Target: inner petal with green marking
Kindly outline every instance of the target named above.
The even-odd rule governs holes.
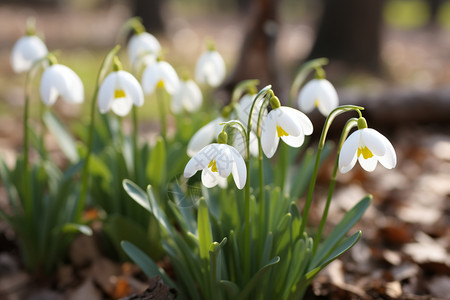
[[[287,136],[288,136],[288,134],[281,126],[277,125],[277,133],[278,137]]]
[[[218,172],[216,162],[215,160],[211,160],[208,166],[208,168],[211,168],[211,171],[214,172]]]
[[[114,95],[114,97],[115,99],[120,98],[125,98],[126,96],[125,92],[123,92],[125,91],[121,89],[119,90],[115,90]]]
[[[372,152],[366,147],[368,146],[364,146],[364,148],[358,148],[357,153],[358,158],[361,154],[362,155],[364,159],[368,159],[374,156]]]

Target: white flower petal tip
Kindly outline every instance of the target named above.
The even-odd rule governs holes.
[[[17,41],[13,47],[11,55],[11,65],[15,73],[19,73],[29,71],[33,63],[47,55],[48,51],[46,46],[43,41],[34,35],[29,36],[23,36]]]
[[[179,79],[177,74],[174,68],[168,63],[164,61],[159,61],[155,63],[148,65],[145,69],[142,76],[142,86],[145,94],[147,95],[152,94],[155,90],[157,86],[163,87],[169,94],[173,95],[178,88],[179,84]]]
[[[141,32],[143,33],[136,34],[131,37],[128,43],[127,50],[128,57],[130,64],[134,66],[140,63],[145,64],[149,61],[143,58],[150,56],[155,60],[161,50],[161,46],[158,40],[151,34],[146,32]]]
[[[171,105],[171,109],[173,113],[178,114],[185,110],[188,112],[193,112],[198,110],[201,106],[203,101],[203,97],[200,89],[196,83],[192,80],[185,81],[181,81],[177,89],[172,98]]]
[[[97,99],[100,112],[105,113],[111,110],[118,116],[126,116],[130,111],[133,105],[138,106],[142,106],[144,102],[144,95],[141,86],[135,77],[126,71],[117,71],[111,73],[105,78],[100,87]]]
[[[40,95],[43,102],[48,106],[53,105],[60,96],[65,101],[71,103],[80,103],[84,101],[84,87],[78,75],[72,70],[66,66],[58,64],[54,64],[44,70],[40,82]]]
[[[195,78],[198,83],[203,84],[207,84],[212,87],[217,87],[224,81],[226,73],[225,63],[221,55],[216,51],[207,51],[199,57],[196,65],[195,74]]]
[[[392,145],[388,139],[375,130],[370,128],[363,128],[365,129],[360,129],[351,134],[347,140],[343,144],[339,158],[339,171],[344,174],[351,170],[358,160],[363,169],[369,172],[373,171],[376,167],[379,161],[385,168],[390,169],[394,168],[397,163],[396,153]]]
[[[184,177],[188,178],[193,176],[197,171],[202,170],[202,183],[209,188],[216,186],[216,185],[223,186],[223,181],[232,173],[236,185],[240,190],[245,186],[247,173],[245,161],[236,149],[226,144],[213,143],[208,145],[192,157],[186,166],[184,172]]]
[[[299,93],[298,100],[299,109],[308,113],[312,111],[316,106],[322,115],[327,116],[334,109],[339,105],[338,95],[334,87],[328,80],[324,79],[313,79],[306,84]]]
[[[280,138],[287,144],[292,147],[299,147],[303,144],[305,136],[313,133],[313,125],[307,116],[301,112],[292,108],[282,106],[272,110],[263,121],[261,136],[261,143],[264,154],[269,158],[273,156],[277,149]]]
[[[222,125],[219,124],[225,121],[222,117],[220,117],[213,120],[198,130],[192,137],[188,144],[187,148],[187,152],[188,156],[192,157],[196,154],[202,149],[206,146],[214,141],[222,130]]]

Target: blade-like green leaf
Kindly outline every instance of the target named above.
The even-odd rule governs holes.
[[[45,124],[52,134],[56,137],[56,141],[57,141],[63,153],[64,153],[71,163],[76,163],[79,159],[79,157],[75,141],[74,140],[61,123],[50,111],[46,111],[43,115],[43,119]]]
[[[212,235],[211,228],[208,211],[205,200],[201,198],[199,203],[198,212],[198,234],[200,253],[200,257],[203,259],[209,259],[209,249],[212,242]]]
[[[149,212],[152,213],[152,209],[151,209],[147,194],[140,187],[130,180],[128,179],[124,179],[122,183],[125,190],[130,197]]]
[[[240,292],[239,286],[233,282],[225,280],[221,280],[220,282],[220,286],[226,291],[229,297],[227,298],[229,299],[233,299],[237,297]]]
[[[244,288],[238,297],[239,300],[250,299],[248,298],[251,292],[257,285],[262,279],[262,277],[271,267],[275,265],[280,261],[280,257],[276,256],[267,264],[263,267],[253,276],[249,282]]]
[[[164,141],[160,136],[156,141],[155,145],[151,152],[150,158],[148,164],[146,168],[146,174],[151,184],[159,186],[164,182],[165,178],[166,156],[166,150]]]
[[[348,211],[340,222],[333,230],[318,249],[317,253],[313,254],[313,258],[309,268],[312,269],[316,268],[329,254],[335,247],[339,242],[347,233],[361,217],[371,203],[372,197],[373,196],[369,195],[360,200],[350,211]]]
[[[77,232],[90,236],[93,233],[91,228],[89,226],[78,224],[72,223],[68,223],[64,225],[62,230],[66,233]]]
[[[154,261],[149,257],[141,250],[137,247],[131,243],[127,241],[122,241],[121,246],[124,251],[141,269],[149,278],[156,276],[161,276],[165,283],[170,286],[176,288],[175,284],[167,275],[163,269],[158,267]]]

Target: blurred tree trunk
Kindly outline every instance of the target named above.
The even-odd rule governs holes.
[[[342,0],[338,1],[334,0],[324,0],[324,8],[321,20],[319,24],[316,39],[309,58],[327,57],[332,60],[339,60],[352,67],[356,67],[365,70],[378,72],[380,68],[380,56],[382,17],[383,0]]]
[[[163,32],[165,28],[165,26],[162,15],[162,8],[163,4],[162,0],[134,0],[133,5],[134,3],[134,15],[142,18],[143,24],[148,32],[152,33],[152,34],[156,33]]]
[[[275,49],[276,39],[278,32],[278,5],[280,1],[274,0],[253,0],[251,4],[251,13],[237,63],[234,70],[229,77],[224,85],[227,91],[231,91],[239,81],[250,79],[259,79],[262,86],[272,84],[275,88],[279,85],[277,81],[277,68],[275,54]]]

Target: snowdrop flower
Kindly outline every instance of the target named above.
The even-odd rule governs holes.
[[[311,112],[316,106],[322,115],[328,116],[331,111],[338,106],[338,96],[336,91],[332,84],[328,80],[324,79],[313,79],[306,84],[303,88],[299,94],[298,99],[298,105],[301,110],[307,113]]]
[[[184,109],[189,112],[193,112],[198,110],[201,106],[203,99],[202,94],[197,84],[193,80],[185,79],[186,80],[181,80],[179,84],[177,89],[172,98],[171,104],[171,108],[172,112],[176,114],[181,113]]]
[[[27,35],[20,38],[15,44],[12,51],[11,58],[11,64],[14,72],[19,73],[27,71],[30,69],[34,62],[46,56],[48,52],[47,47],[41,39],[35,35]]]
[[[190,159],[185,168],[184,173],[184,177],[188,178],[193,176],[197,171],[202,170],[201,178],[203,185],[209,188],[216,186],[222,180],[232,174],[236,185],[240,190],[244,187],[246,180],[246,166],[244,160],[238,151],[233,147],[226,144],[226,132],[221,132],[218,139],[220,143],[215,143],[208,145]]]
[[[269,158],[273,156],[278,146],[280,138],[287,144],[292,147],[299,147],[303,144],[305,135],[310,135],[313,131],[313,125],[306,115],[299,111],[289,107],[281,106],[278,98],[274,96],[271,98],[270,102],[272,109],[263,121],[261,136],[261,143],[264,154]]]
[[[59,96],[67,102],[74,103],[81,103],[84,99],[84,87],[78,75],[72,70],[66,66],[59,64],[52,64],[44,70],[40,82],[40,97],[45,105],[50,106],[55,103]]]
[[[133,105],[138,106],[142,106],[144,102],[144,97],[142,89],[136,78],[128,72],[121,70],[113,71],[105,78],[100,87],[98,95],[98,104],[100,112],[103,114],[111,110],[118,116],[126,116],[130,111]]]
[[[127,48],[127,52],[129,61],[135,70],[139,70],[142,66],[146,66],[150,64],[155,62],[161,50],[161,45],[155,37],[149,33],[144,32],[134,34],[130,39]]]
[[[156,63],[148,65],[145,69],[142,76],[142,81],[141,81],[144,93],[148,95],[153,93],[157,87],[164,87],[169,94],[173,95],[177,89],[179,84],[179,79],[177,74],[173,67],[168,63],[164,61],[157,61]]]
[[[358,160],[363,169],[370,172],[374,170],[379,162],[387,169],[391,169],[396,166],[397,160],[395,151],[388,139],[375,130],[367,127],[366,120],[362,117],[358,119],[358,130],[352,133],[343,144],[339,158],[339,171],[344,174],[351,170]]]
[[[218,52],[214,50],[214,46],[210,45],[210,49],[201,55],[197,62],[195,72],[195,78],[198,83],[203,84],[207,84],[212,87],[217,87],[222,83],[225,78],[225,65],[224,61],[222,57]]]

